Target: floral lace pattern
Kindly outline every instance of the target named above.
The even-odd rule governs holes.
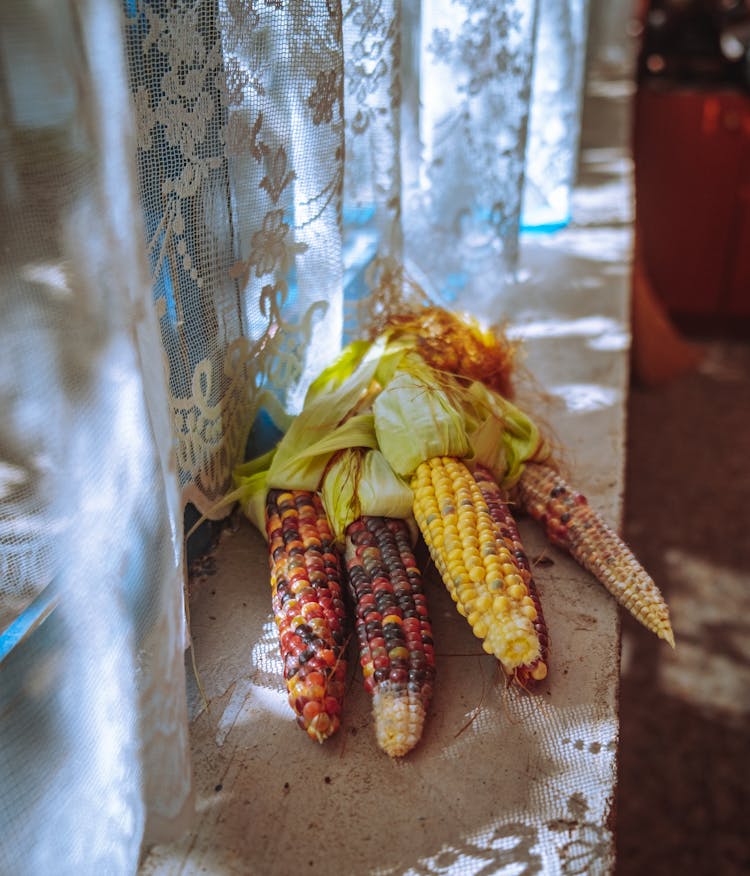
[[[429,4],[420,12],[395,0],[287,3],[282,0],[163,0],[130,0],[125,4],[130,78],[137,129],[137,152],[149,254],[171,392],[183,498],[209,515],[230,482],[231,468],[243,459],[249,428],[261,408],[269,408],[280,423],[299,406],[306,384],[347,338],[361,333],[394,303],[394,289],[371,283],[392,265],[405,262],[432,296],[448,302],[482,273],[513,262],[529,95],[531,12],[519,2]]]
[[[341,307],[336,302],[335,238],[343,175],[343,151],[340,16],[335,6],[228,0],[216,9],[214,3],[171,0],[164,4],[142,2],[126,7],[130,78],[135,110],[140,178],[154,288],[171,390],[178,463],[184,498],[209,515],[228,486],[232,468],[243,459],[248,431],[261,406],[283,423],[286,413],[298,403],[300,383],[323,364],[327,341],[317,330],[324,314],[334,335],[340,335]],[[299,89],[299,104],[290,108],[287,93]]]
[[[404,223],[407,230],[407,253],[430,253],[421,265],[427,283],[440,298],[450,302],[460,293],[486,295],[486,276],[511,277],[518,257],[517,240],[530,95],[535,4],[462,0],[452,3],[442,1],[424,6],[421,27],[419,110],[419,134],[422,163],[417,178],[408,181]],[[492,294],[503,291],[500,280]]]

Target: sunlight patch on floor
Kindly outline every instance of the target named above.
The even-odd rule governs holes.
[[[739,717],[750,713],[750,596],[746,570],[737,570],[716,566],[704,558],[692,556],[678,549],[669,549],[666,557],[673,583],[669,601],[677,645],[675,650],[664,653],[660,666],[660,683],[668,694],[695,705]]]
[[[599,336],[609,332],[621,330],[622,326],[615,320],[609,317],[598,315],[569,319],[544,319],[532,321],[514,326],[511,331],[513,337],[522,337],[526,339],[573,337],[590,337]]]

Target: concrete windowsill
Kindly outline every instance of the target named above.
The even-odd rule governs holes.
[[[547,545],[539,528],[525,519],[520,524],[530,558],[546,557],[535,572],[551,634],[551,674],[533,697],[505,687],[495,661],[484,654],[439,581],[430,580],[429,598],[437,648],[437,684],[422,743],[402,761],[391,761],[377,748],[359,671],[353,672],[341,732],[322,747],[310,741],[297,727],[286,703],[271,612],[264,541],[246,522],[223,538],[214,556],[217,572],[196,583],[190,606],[196,661],[209,709],[193,689],[191,731],[197,813],[193,831],[177,843],[153,848],[142,864],[141,876],[196,873],[227,874],[428,874],[609,872],[613,865],[612,805],[616,776],[619,610],[604,589],[570,560]],[[619,526],[623,485],[625,405],[628,377],[630,256],[632,243],[631,170],[628,145],[629,82],[592,78],[587,93],[581,168],[572,225],[551,235],[525,235],[521,253],[526,278],[502,305],[514,332],[524,339],[525,364],[539,386],[534,409],[561,442],[574,483],[611,524]]]

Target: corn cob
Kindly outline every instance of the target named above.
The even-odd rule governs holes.
[[[512,561],[512,553],[497,537],[496,525],[475,479],[464,463],[453,457],[435,457],[420,463],[412,479],[412,488],[415,495],[414,514],[430,553],[460,613],[465,616],[485,651],[495,655],[509,676],[520,667],[533,667],[542,657],[542,647],[534,622],[539,615],[523,578]]]
[[[316,493],[300,490],[270,490],[266,499],[266,531],[268,537],[273,609],[277,626],[289,701],[300,725],[313,739],[322,742],[338,729],[345,686],[346,609],[343,600],[343,575],[340,558],[320,499]]]
[[[667,606],[657,586],[623,541],[598,515],[591,507],[584,496],[572,489],[551,466],[540,463],[528,463],[525,468],[518,485],[518,496],[522,508],[545,527],[550,542],[566,551],[583,567],[592,573],[619,602],[641,623],[673,647],[675,643]]]
[[[376,737],[379,747],[392,757],[403,756],[417,744],[421,737],[427,708],[431,698],[435,669],[432,633],[421,576],[411,546],[409,529],[403,520],[364,515],[349,525],[346,531],[346,561],[350,591],[356,606],[356,627],[365,688],[372,695]]]
[[[481,465],[476,465],[474,472],[474,477],[486,502],[496,526],[496,533],[501,543],[511,555],[511,564],[515,566],[517,574],[522,578],[532,602],[534,611],[529,610],[528,615],[536,631],[540,645],[540,655],[532,665],[520,666],[514,671],[513,678],[521,687],[528,689],[546,677],[549,664],[549,637],[537,588],[533,578],[531,566],[523,546],[517,524],[512,514],[507,496],[497,483],[490,470]]]

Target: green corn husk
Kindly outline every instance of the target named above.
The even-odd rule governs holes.
[[[344,383],[357,380],[356,375],[361,375],[360,387],[364,380],[371,380],[373,376],[384,345],[369,341],[354,341],[344,348],[335,361],[324,369],[312,382],[308,388],[305,399],[305,405],[341,388]],[[374,366],[372,370],[363,368],[364,362],[371,362]]]
[[[378,446],[393,470],[403,478],[411,476],[421,462],[436,456],[452,456],[463,458],[471,455],[471,447],[465,427],[465,416],[456,400],[451,397],[455,382],[433,370],[416,354],[406,354],[392,378],[383,388],[374,401],[373,408]]]
[[[225,499],[238,502],[244,514],[257,529],[266,537],[265,518],[265,505],[268,488],[268,469],[277,450],[273,449],[264,455],[237,466],[233,471],[233,479],[234,489]]]
[[[354,341],[347,346],[333,363],[321,372],[308,389],[305,400],[305,405],[320,400],[329,400],[332,393],[343,402],[344,396],[351,401],[350,390],[355,397],[359,391],[360,395],[355,399],[355,403],[362,403],[366,399],[368,391],[373,389],[376,393],[379,388],[389,382],[405,353],[413,346],[407,339],[391,340],[387,332],[372,341]]]
[[[323,416],[317,404],[301,412],[277,447],[262,456],[236,467],[233,472],[234,489],[223,501],[238,501],[244,514],[265,536],[265,501],[268,490],[274,488],[318,491],[330,461],[340,450],[345,452],[352,446],[375,447],[373,414],[357,415],[329,432],[323,431],[321,437],[311,444],[305,444],[305,429],[300,429],[298,424],[307,425],[307,429],[312,429],[314,423],[321,422]]]
[[[343,451],[334,458],[327,471],[321,489],[321,497],[331,525],[338,540],[344,541],[347,527],[361,516],[388,517],[407,519],[412,515],[413,493],[409,486],[396,475],[380,451],[373,449],[354,448]]]
[[[367,400],[387,343],[384,338],[371,342],[356,342],[348,346],[334,363],[323,371],[313,382],[308,390],[302,411],[294,418],[289,428],[276,447],[276,452],[269,468],[267,482],[269,488],[318,490],[327,465],[337,451],[352,447],[372,448],[377,447],[371,412],[356,413],[360,406],[368,407]]]
[[[246,514],[256,526],[261,522],[266,490],[271,488],[321,490],[332,520],[350,522],[360,515],[410,517],[411,491],[405,481],[423,461],[435,456],[453,456],[488,467],[504,487],[510,488],[518,481],[526,460],[544,458],[549,451],[534,422],[520,408],[479,381],[468,384],[427,364],[416,349],[414,338],[402,337],[394,341],[387,331],[373,341],[354,341],[310,384],[302,411],[295,417],[274,451],[235,469],[235,491],[225,499],[238,498]],[[339,535],[347,526],[335,523]]]
[[[476,380],[468,387],[464,407],[467,420],[467,429],[474,453],[473,461],[484,465],[491,470],[501,485],[507,489],[511,488],[520,478],[525,463],[531,459],[540,460],[549,455],[549,448],[533,420],[515,404]]]
[[[331,418],[329,427],[325,424],[328,406],[322,402],[302,410],[280,443],[268,472],[268,488],[318,490],[329,462],[337,451],[353,447],[373,448],[377,447],[372,413],[356,415],[339,425]],[[321,436],[314,440],[310,438],[317,435]]]
[[[372,412],[368,410],[370,393],[377,390],[379,377],[386,380],[403,354],[397,344],[387,348],[387,338],[383,336],[373,341],[356,341],[343,350],[339,357],[311,383],[301,412],[292,419],[286,432],[272,451],[235,468],[233,473],[235,489],[224,498],[224,502],[239,501],[244,513],[259,530],[264,533],[264,504],[267,490],[272,488],[318,490],[331,460],[337,453],[354,448],[374,449],[377,445]]]

